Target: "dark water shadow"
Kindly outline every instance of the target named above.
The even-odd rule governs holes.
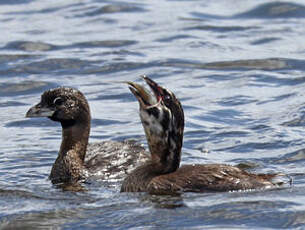
[[[3,50],[16,50],[33,52],[34,51],[51,51],[56,50],[60,48],[59,46],[53,45],[49,43],[43,42],[25,41],[14,41],[8,43],[0,49]]]
[[[183,196],[180,195],[182,194],[163,195],[155,195],[145,194],[141,194],[140,197],[139,196],[141,202],[143,202],[147,204],[153,205],[154,208],[167,209],[174,209],[184,207],[186,207],[185,203],[183,201]]]
[[[65,45],[56,45],[49,43],[38,41],[15,41],[7,43],[6,45],[0,48],[0,50],[13,50],[31,52],[39,52],[53,51],[69,49],[78,48],[117,48],[124,47],[132,45],[137,44],[137,41],[133,40],[96,40],[94,41],[90,40],[92,41],[81,42]],[[26,54],[21,57],[26,57]]]
[[[10,128],[8,127],[40,127],[38,128],[44,127],[44,128],[57,126],[54,122],[50,120],[45,118],[29,119],[24,118],[23,120],[8,122],[3,126]],[[24,111],[24,116],[25,118],[26,111]],[[60,125],[61,124],[58,124],[58,128]]]
[[[305,6],[301,4],[294,3],[288,2],[272,2],[268,3],[262,4],[253,9],[243,13],[232,16],[235,18],[263,18],[267,19],[282,18],[305,18]]]
[[[22,95],[39,93],[44,91],[50,88],[53,88],[59,86],[55,83],[42,81],[28,81],[27,80],[17,83],[0,83],[0,96],[11,96]]]
[[[225,26],[207,25],[195,25],[197,26],[192,26],[183,28],[183,30],[188,31],[194,31],[192,30],[199,31],[208,31],[220,33],[237,32],[245,31],[249,30],[258,29],[261,27],[255,26]]]
[[[147,11],[143,6],[142,4],[128,3],[119,2],[115,4],[108,4],[101,7],[97,9],[94,9],[82,14],[77,15],[77,17],[93,17],[101,15],[109,14],[122,13],[142,13]]]
[[[192,12],[190,15],[201,20],[212,20],[212,19],[216,20],[221,19],[221,20],[230,19],[241,19],[245,18],[252,19],[277,19],[300,18],[305,18],[305,6],[301,4],[294,3],[288,2],[268,2],[255,7],[242,13],[237,14],[230,16],[214,15],[206,13],[196,12]]]
[[[13,5],[24,4],[29,3],[35,0],[12,0],[6,1],[8,0],[2,0],[1,2],[0,0],[0,5]]]

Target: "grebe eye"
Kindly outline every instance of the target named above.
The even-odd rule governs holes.
[[[164,98],[166,100],[170,100],[171,99],[170,95],[165,95]]]
[[[58,97],[54,99],[53,103],[58,106],[62,105],[64,101],[63,100],[61,97]]]

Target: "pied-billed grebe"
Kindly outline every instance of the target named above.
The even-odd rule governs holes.
[[[148,92],[144,87],[135,83],[128,82],[131,91],[139,101],[140,109],[140,115],[147,139],[151,155],[151,159],[131,172],[124,180],[121,188],[121,192],[148,192],[154,194],[167,194],[181,192],[199,192],[240,190],[273,187],[278,184],[272,181],[274,174],[252,174],[233,166],[222,164],[208,164],[202,165],[198,164],[190,165],[185,165],[179,168],[183,136],[184,124],[184,114],[181,104],[173,93],[144,76],[143,78],[153,91],[153,95]]]
[[[85,96],[79,90],[66,87],[60,87],[43,92],[39,103],[28,110],[25,117],[47,117],[53,121],[60,122],[62,127],[62,141],[57,158],[53,166],[49,177],[53,183],[72,182],[87,178],[89,176],[95,176],[102,179],[122,179],[130,171],[147,158],[143,148],[132,141],[119,142],[111,141],[107,141],[88,145],[91,118],[89,106]]]

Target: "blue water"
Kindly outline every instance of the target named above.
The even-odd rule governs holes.
[[[3,0],[0,4],[0,159],[0,229],[216,229],[305,229],[305,60],[305,1],[231,0],[205,1],[161,0],[149,1],[101,1],[93,0],[85,1],[67,0],[63,1]],[[214,163],[241,164],[251,167],[251,171],[259,173],[282,172],[294,179],[292,185],[277,190],[199,194],[186,193],[179,197],[151,196],[144,194],[119,194],[120,183],[106,183],[98,181],[85,185],[86,192],[65,191],[52,185],[47,178],[57,154],[61,139],[61,126],[45,119],[26,119],[25,114],[29,107],[39,101],[40,95],[44,90],[62,85],[76,87],[86,95],[90,103],[93,119],[90,141],[133,139],[146,146],[145,138],[138,114],[138,105],[126,86],[119,81],[140,81],[141,74],[146,74],[175,93],[183,104],[186,122],[182,163]]]

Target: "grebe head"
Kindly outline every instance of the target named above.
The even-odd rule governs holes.
[[[181,156],[181,151],[183,138],[184,122],[184,116],[183,109],[180,102],[171,91],[159,85],[148,77],[143,76],[143,78],[150,88],[153,93],[150,93],[147,89],[140,85],[132,82],[128,82],[131,91],[139,101],[140,109],[140,116],[145,132],[152,157],[152,161],[159,162],[164,166],[164,171],[169,172],[175,171],[179,167]]]
[[[52,89],[44,92],[41,96],[41,101],[37,104],[29,109],[27,113],[26,112],[26,117],[47,117],[54,121],[61,122],[63,128],[69,127],[81,122],[90,123],[90,111],[88,103],[85,97],[81,92],[76,89],[65,87],[60,87],[58,88]]]

